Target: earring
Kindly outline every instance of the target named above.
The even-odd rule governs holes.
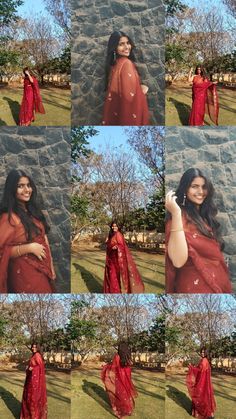
[[[114,51],[113,54],[113,61],[116,61],[116,51]]]
[[[184,194],[184,196],[182,204],[184,207],[186,203],[186,194]]]

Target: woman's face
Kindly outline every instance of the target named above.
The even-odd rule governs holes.
[[[202,350],[201,352],[201,356],[203,359],[206,355],[205,350]]]
[[[37,351],[37,346],[35,343],[33,346],[32,344],[31,351],[34,353],[38,352]]]
[[[16,195],[16,199],[22,203],[26,203],[29,202],[30,199],[32,194],[32,188],[29,179],[26,177],[21,177],[18,182],[17,187]]]
[[[198,67],[197,70],[197,74],[200,75],[201,73],[201,67]]]
[[[200,206],[204,201],[207,196],[207,191],[205,179],[201,177],[195,177],[191,183],[191,184],[187,191],[186,195],[188,200],[198,206]]]
[[[112,227],[113,232],[117,232],[118,231],[118,227],[116,223],[114,223],[113,222]]]
[[[120,38],[118,46],[116,51],[118,55],[125,57],[129,57],[130,53],[132,48],[130,42],[126,36],[124,36]]]

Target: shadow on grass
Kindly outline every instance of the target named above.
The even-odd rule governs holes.
[[[3,401],[15,419],[20,417],[21,403],[15,397],[12,393],[0,386],[0,397]]]
[[[173,103],[178,113],[179,118],[181,123],[186,126],[188,125],[189,116],[191,111],[191,107],[188,105],[175,99],[171,98],[169,98],[169,102]]]
[[[12,100],[12,99],[5,96],[4,95],[3,100],[7,101],[12,114],[12,116],[16,124],[17,125],[18,125],[19,119],[20,105],[18,101]]]
[[[190,399],[188,398],[186,394],[180,391],[176,388],[172,386],[169,385],[167,386],[166,395],[171,399],[178,405],[182,408],[189,414],[191,414],[191,408],[192,404]]]
[[[104,291],[103,290],[100,279],[96,275],[92,274],[86,269],[77,263],[73,263],[74,268],[75,266],[76,271],[80,271],[81,275],[82,278],[89,291],[90,292],[97,293],[101,293]]]
[[[83,380],[82,389],[87,395],[91,397],[101,406],[112,415],[115,416],[112,414],[112,410],[110,406],[109,399],[105,390],[99,385],[89,381],[85,380]]]
[[[1,119],[0,120],[0,126],[6,126],[7,125],[6,122]]]

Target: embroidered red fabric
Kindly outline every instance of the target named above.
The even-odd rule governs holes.
[[[105,293],[144,293],[144,285],[141,278],[130,251],[127,246],[123,236],[118,230],[107,243],[106,260],[103,291]]]
[[[35,112],[45,114],[45,110],[43,105],[39,87],[38,82],[36,78],[32,76],[33,83],[31,83],[28,78],[24,78],[24,88],[23,97],[20,109],[19,120],[19,125],[23,126],[27,126],[31,124],[35,117],[34,114]]]
[[[131,370],[130,366],[121,367],[120,358],[118,354],[116,354],[113,359],[112,363],[104,366],[101,373],[101,378],[105,386],[107,393],[109,397],[113,412],[118,418],[131,415],[134,408],[135,404],[134,398],[138,395],[136,390],[132,382],[131,377]]]
[[[24,388],[20,415],[20,419],[47,419],[47,405],[46,382],[44,364],[41,354],[37,352],[38,353],[33,354],[30,360],[28,367],[26,371],[26,378]],[[31,371],[29,367],[33,369]]]
[[[126,57],[119,57],[112,68],[110,78],[107,95],[105,101],[102,125],[139,125],[149,125],[149,112],[146,97],[142,90],[139,76],[134,63]]]
[[[34,237],[32,241],[42,244],[45,248],[46,257],[40,261],[34,254],[28,254],[15,258],[11,258],[11,250],[12,246],[28,243],[23,225],[20,221],[19,217],[13,214],[9,223],[7,212],[0,216],[0,292],[3,293],[7,292],[16,293],[50,293],[53,291],[48,279],[55,279],[53,266],[50,249],[48,243],[43,224],[38,220],[34,218],[34,222],[39,229],[40,233],[38,236]]]
[[[186,379],[186,383],[190,396],[192,400],[192,416],[193,416],[199,419],[207,419],[213,416],[216,409],[216,404],[214,396],[213,388],[211,380],[211,370],[209,362],[207,358],[203,358],[197,367],[190,365],[188,373]]]
[[[232,293],[232,287],[227,266],[226,266],[223,255],[220,249],[219,243],[213,238],[206,237],[202,233],[198,231],[197,226],[188,220],[183,212],[182,218],[183,222],[183,226],[188,247],[188,259],[184,266],[180,268],[175,268],[171,260],[168,255],[168,243],[170,235],[171,223],[170,219],[166,224],[166,293]]]
[[[207,79],[203,80],[202,77],[198,75],[194,77],[192,89],[192,108],[189,119],[189,125],[194,126],[200,126],[204,124],[204,117],[206,111],[209,115],[211,120],[218,126],[219,103],[216,85],[211,82]]]

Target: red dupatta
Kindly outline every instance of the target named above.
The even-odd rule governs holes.
[[[24,90],[23,97],[20,109],[19,120],[19,125],[26,126],[30,125],[33,120],[34,122],[34,112],[45,114],[45,110],[43,105],[38,83],[37,79],[35,77],[31,76],[33,80],[32,84],[27,76],[24,79]]]
[[[39,352],[33,354],[29,362],[28,367],[26,371],[26,378],[24,388],[21,408],[20,419],[47,419],[47,405],[46,382],[45,373],[44,362]]]
[[[211,370],[209,362],[206,357],[202,359],[197,367],[190,365],[186,379],[186,383],[190,396],[192,400],[192,416],[196,417],[199,419],[206,419],[212,416],[216,409],[216,404],[214,396],[213,387],[211,381]]]
[[[125,57],[120,57],[112,67],[110,76],[110,80],[104,106],[103,120],[102,125],[136,125],[140,126],[149,124],[149,112],[146,97],[142,90],[139,76],[134,63],[129,59]]]
[[[106,262],[104,278],[104,284],[103,293],[144,293],[144,285],[141,278],[130,251],[127,246],[123,236],[118,230],[107,242]],[[112,248],[117,247],[117,250]]]
[[[192,101],[193,99],[192,107],[189,119],[189,125],[194,126],[200,126],[204,125],[204,120],[205,110],[209,115],[210,119],[218,126],[219,104],[217,90],[215,85],[207,79],[203,80],[201,76],[195,76],[193,81],[192,90]]]
[[[30,289],[31,283],[34,287],[36,284],[41,293],[52,292],[52,288],[47,279],[55,279],[55,274],[50,249],[43,225],[40,221],[34,218],[34,222],[40,232],[36,237],[33,237],[32,241],[42,244],[45,248],[46,257],[40,261],[34,254],[27,254],[15,258],[11,258],[11,251],[13,246],[15,246],[28,243],[25,233],[24,227],[19,218],[16,214],[12,213],[11,217],[9,222],[7,213],[3,213],[0,217],[0,293],[12,292],[24,292],[20,289],[17,290],[17,285],[25,284],[26,289]],[[14,291],[10,287],[15,286]]]
[[[120,361],[120,357],[117,353],[113,359],[112,363],[104,366],[101,373],[101,378],[104,384],[111,403],[112,409],[116,416],[119,417],[127,416],[131,415],[134,408],[135,404],[134,398],[137,397],[137,392],[132,382],[131,377],[131,370],[130,366],[122,367]]]
[[[186,213],[182,211],[182,216],[183,226],[188,248],[188,261],[180,268],[175,268],[168,254],[168,243],[170,235],[171,223],[170,219],[166,224],[166,293],[232,293],[232,286],[230,281],[228,269],[225,263],[223,255],[220,249],[219,243],[215,239],[203,235],[198,230],[196,225],[188,219]]]

